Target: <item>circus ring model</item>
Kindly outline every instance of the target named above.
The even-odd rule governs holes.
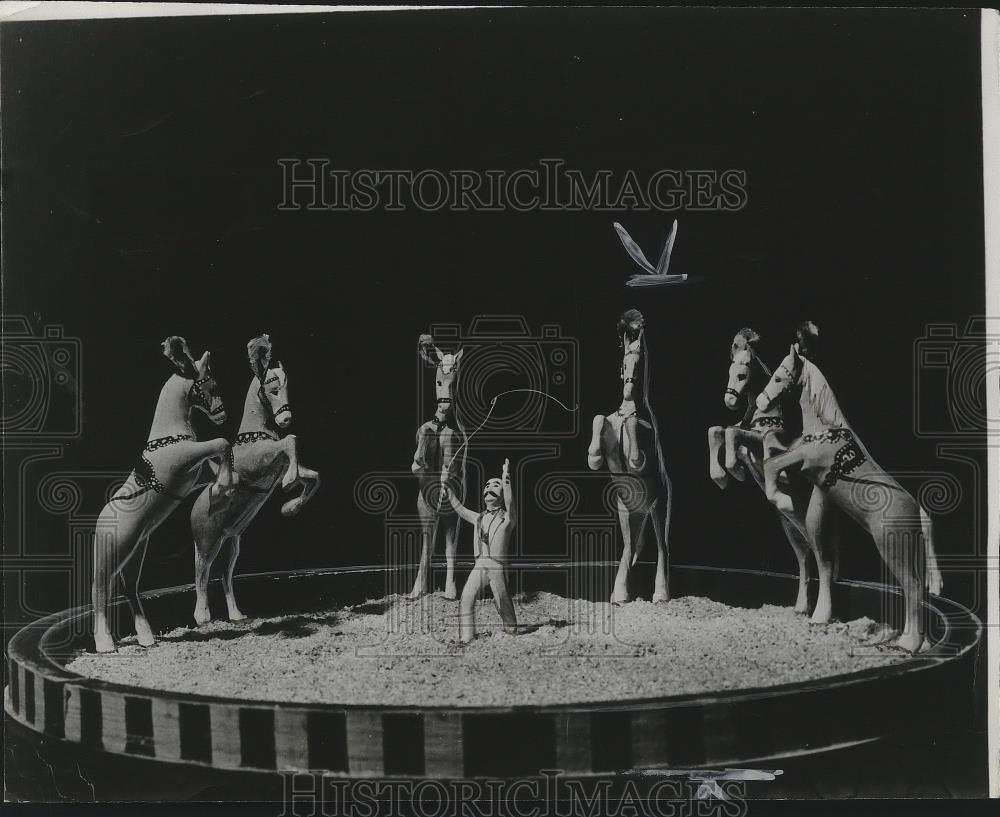
[[[982,625],[969,610],[945,598],[931,597],[927,605],[936,647],[904,662],[801,683],[727,692],[621,701],[498,708],[355,706],[238,700],[129,687],[82,677],[64,669],[72,655],[93,646],[79,625],[89,606],[49,616],[15,634],[9,645],[6,690],[9,786],[20,778],[50,777],[60,798],[279,799],[290,770],[307,770],[341,778],[512,778],[557,769],[570,777],[641,774],[645,770],[752,768],[787,770],[803,759],[858,752],[920,729],[925,734],[969,715]],[[255,617],[303,612],[375,598],[400,579],[397,568],[357,567],[237,576],[246,614]],[[673,596],[696,595],[742,607],[787,603],[794,596],[795,578],[781,574],[676,565],[670,572]],[[881,585],[843,581],[835,585],[835,608],[843,621],[865,615],[878,620],[896,591]],[[161,630],[189,624],[193,601],[191,585],[144,593],[146,609]],[[512,566],[523,588],[545,590],[568,564],[515,562]],[[42,771],[26,771],[36,757]]]

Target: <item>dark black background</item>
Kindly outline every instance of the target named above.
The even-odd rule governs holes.
[[[353,14],[18,24],[3,26],[4,308],[82,339],[83,438],[68,445],[61,467],[128,470],[146,436],[157,393],[169,370],[157,346],[166,334],[184,334],[196,352],[210,348],[235,431],[249,378],[244,349],[250,335],[267,330],[290,373],[301,459],[323,474],[322,494],[293,521],[266,507],[244,540],[241,571],[382,561],[382,520],[356,510],[352,486],[368,470],[408,470],[416,426],[433,411],[429,400],[415,416],[416,336],[434,322],[468,323],[476,313],[522,314],[533,328],[554,323],[580,342],[582,431],[552,468],[584,468],[590,416],[615,410],[621,398],[614,321],[625,306],[641,307],[650,323],[654,397],[676,495],[671,557],[678,562],[793,570],[793,559],[769,507],[749,484],[721,492],[708,480],[705,428],[733,418],[722,405],[730,338],[745,323],[764,334],[764,357],[773,366],[787,350],[794,324],[807,316],[821,325],[826,345],[825,372],[856,431],[885,468],[952,470],[974,492],[969,468],[939,460],[935,442],[913,436],[914,344],[929,323],[958,323],[984,311],[979,12],[583,9]],[[327,158],[337,168],[532,168],[542,157],[560,157],[570,167],[647,175],[659,168],[747,170],[748,204],[738,213],[420,213],[281,212],[281,158]],[[702,276],[702,283],[661,290],[628,290],[622,284],[634,270],[610,226],[621,220],[652,256],[676,215],[681,222],[673,269]],[[155,534],[146,565],[144,587],[191,581],[186,509]],[[976,503],[938,518],[938,548],[944,554],[975,554]],[[842,568],[846,577],[877,578],[881,569],[871,542],[845,523]],[[519,544],[522,553],[560,552],[562,532],[535,522],[529,508]],[[58,551],[66,533],[51,518],[37,530]],[[971,588],[956,580],[950,589],[972,605]],[[919,397],[941,410],[945,392]],[[38,609],[59,609],[60,599],[37,599]]]

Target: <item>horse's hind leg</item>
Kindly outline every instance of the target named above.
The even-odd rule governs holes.
[[[227,606],[230,621],[237,621],[247,618],[239,609],[236,602],[233,586],[233,575],[240,551],[240,534],[229,537],[230,547],[229,560],[223,576],[223,585]]]
[[[657,500],[651,509],[652,521],[657,542],[658,550],[655,582],[654,586],[653,603],[660,603],[669,601],[669,551],[668,540],[670,521],[672,510],[672,487],[668,481],[666,489],[667,493],[665,501]]]
[[[195,586],[196,602],[193,616],[197,625],[203,625],[212,620],[208,598],[208,588],[210,580],[211,567],[226,537],[222,534],[217,535],[211,528],[198,530],[196,526],[194,555],[195,569]]]
[[[917,508],[910,514],[904,514],[914,520],[911,525],[887,524],[883,518],[880,536],[886,541],[885,552],[896,565],[896,575],[904,593],[905,624],[896,645],[915,654],[924,642],[925,623],[923,613],[923,603],[926,597],[926,559],[923,531]],[[900,513],[898,519],[905,515]]]
[[[631,568],[634,561],[633,555],[638,544],[644,522],[648,514],[645,510],[631,512],[619,496],[617,500],[619,520],[623,538],[623,549],[611,599],[612,604],[620,605],[631,601],[630,584]]]
[[[435,523],[435,519],[421,492],[418,496],[418,511],[421,523],[421,536],[422,546],[420,560],[416,579],[412,590],[407,597],[411,599],[416,599],[430,592],[432,588],[431,573],[431,558],[434,545]]]
[[[809,555],[811,548],[808,541],[793,522],[781,513],[779,517],[787,539],[794,552],[798,565],[798,571],[799,579],[797,596],[794,609],[795,613],[804,613],[808,612]]]
[[[143,536],[121,566],[119,573],[123,586],[125,595],[133,614],[138,643],[144,647],[152,647],[155,642],[155,637],[144,612],[138,589],[148,544],[148,536]]]
[[[449,600],[457,600],[458,596],[455,578],[455,568],[457,549],[457,539],[458,519],[456,514],[455,519],[447,524],[445,531],[446,577],[444,597]]]
[[[194,585],[196,600],[193,617],[197,625],[202,625],[207,623],[212,619],[208,603],[208,587],[211,563],[211,554],[208,547],[204,546],[201,540],[195,538],[194,558],[195,568]]]
[[[817,602],[811,619],[812,623],[828,623],[832,617],[832,583],[834,575],[834,562],[831,549],[831,538],[829,533],[830,499],[825,491],[818,486],[814,486],[806,515],[806,527],[816,558],[819,583]]]
[[[98,654],[115,651],[115,643],[107,618],[109,600],[112,594],[112,587],[119,568],[119,532],[116,526],[103,526],[99,521],[94,536],[92,599],[94,615],[93,621],[95,648]]]

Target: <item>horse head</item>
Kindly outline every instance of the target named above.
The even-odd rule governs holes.
[[[277,363],[276,367],[270,368],[272,346],[269,335],[263,334],[249,340],[247,345],[248,357],[251,370],[259,383],[258,398],[275,425],[280,429],[286,429],[292,422],[292,414],[288,394],[288,378],[281,362]]]
[[[444,353],[434,344],[431,335],[423,334],[418,341],[418,350],[423,359],[436,367],[436,377],[435,384],[438,413],[442,416],[451,408],[460,362],[465,350],[461,349],[454,353]]]
[[[641,313],[635,309],[630,309],[625,311],[620,318],[617,326],[623,352],[623,356],[620,377],[623,382],[623,400],[630,401],[635,399],[636,367],[641,356],[642,337],[644,325],[644,319]]]
[[[216,425],[220,425],[227,420],[225,407],[216,382],[210,369],[210,353],[206,350],[199,360],[194,359],[184,338],[177,336],[169,336],[162,344],[163,353],[174,366],[177,376],[186,381],[191,381],[187,394],[189,409],[200,409]]]
[[[724,397],[724,403],[731,411],[736,409],[746,387],[750,380],[752,363],[756,360],[756,345],[759,340],[759,336],[753,329],[743,328],[735,335],[731,346],[730,357],[729,378]]]
[[[764,412],[780,397],[790,389],[799,384],[803,370],[803,358],[800,354],[798,344],[791,344],[788,354],[774,372],[771,378],[757,397],[757,408]]]

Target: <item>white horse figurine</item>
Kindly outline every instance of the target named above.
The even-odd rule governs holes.
[[[756,406],[756,397],[772,375],[760,360],[757,353],[758,334],[750,328],[743,328],[734,336],[730,354],[729,378],[724,398],[725,407],[735,411],[745,400],[746,412],[741,425],[728,427],[714,426],[708,430],[710,457],[710,476],[721,488],[725,488],[730,474],[742,482],[749,473],[763,493],[764,481],[762,468],[764,435],[771,431],[779,433],[785,431],[781,400],[762,410]],[[836,573],[836,536],[832,534],[823,540],[831,544],[827,553],[818,553],[808,537],[805,516],[811,492],[806,482],[799,480],[785,488],[793,501],[793,510],[779,512],[780,522],[798,563],[799,575],[798,591],[794,608],[797,613],[807,613],[808,607],[809,552],[813,551],[817,560],[832,559],[834,564],[830,570],[818,572],[829,581]],[[816,606],[812,620],[816,622],[829,621],[829,604]],[[829,600],[829,585],[818,595]]]
[[[194,617],[198,625],[211,621],[207,594],[211,566],[226,540],[230,542],[229,561],[223,575],[223,585],[230,621],[245,619],[235,600],[232,579],[240,548],[241,536],[277,486],[287,492],[302,484],[302,493],[282,504],[281,513],[286,516],[296,515],[320,486],[320,474],[298,463],[296,435],[283,435],[293,420],[288,395],[288,377],[281,363],[269,369],[272,347],[269,336],[265,334],[251,339],[247,347],[253,377],[248,388],[241,425],[231,450],[231,465],[239,480],[239,485],[231,501],[223,508],[213,508],[210,492],[205,490],[195,502],[191,514],[192,533],[195,541],[195,580],[196,602]]]
[[[209,497],[214,501],[228,498],[237,482],[228,460],[229,442],[222,438],[201,442],[197,441],[190,422],[191,410],[203,411],[216,426],[226,422],[226,413],[210,368],[210,355],[206,351],[200,360],[194,361],[183,338],[172,336],[163,341],[163,351],[177,370],[166,382],[161,390],[147,443],[140,454],[138,463],[125,482],[100,513],[95,530],[93,598],[95,648],[99,652],[115,651],[115,642],[108,624],[107,607],[114,579],[121,573],[125,594],[132,611],[139,644],[148,647],[155,643],[155,637],[144,612],[138,592],[138,586],[150,534],[162,523],[186,496],[210,482]]]
[[[464,433],[456,411],[454,398],[457,388],[459,365],[465,349],[445,354],[434,344],[431,335],[425,334],[418,338],[418,351],[423,359],[436,367],[436,408],[434,417],[420,426],[416,435],[416,449],[410,471],[417,475],[419,488],[417,508],[422,530],[422,551],[417,576],[409,598],[415,599],[432,591],[431,560],[440,527],[444,528],[446,564],[445,599],[457,600],[458,596],[454,573],[457,548],[457,534],[459,518],[451,507],[444,507],[439,475],[447,469],[452,490],[461,491],[464,484],[464,453],[455,463],[456,451],[463,449]]]
[[[920,612],[927,589],[940,594],[941,580],[932,543],[932,520],[909,493],[871,458],[848,424],[822,371],[793,345],[756,402],[759,408],[767,408],[789,389],[798,387],[804,434],[784,452],[770,455],[764,462],[765,490],[768,498],[784,511],[793,509],[791,499],[778,488],[778,476],[783,469],[797,467],[814,485],[806,517],[808,530],[813,542],[822,537],[829,502],[836,504],[871,535],[882,558],[902,588],[905,606],[905,624],[896,644],[914,653],[924,644],[924,622]],[[768,451],[770,439],[764,443]]]
[[[612,604],[628,603],[632,599],[629,583],[631,569],[640,555],[646,523],[651,518],[658,546],[653,602],[669,601],[668,574],[668,540],[672,498],[672,488],[663,463],[655,417],[649,405],[649,360],[643,331],[644,321],[638,310],[627,310],[619,321],[618,334],[622,338],[623,358],[620,375],[623,385],[621,405],[612,416],[594,416],[591,442],[588,451],[588,465],[592,471],[607,467],[614,483],[624,546],[611,599]],[[636,393],[637,365],[641,357],[644,361],[643,393]]]

